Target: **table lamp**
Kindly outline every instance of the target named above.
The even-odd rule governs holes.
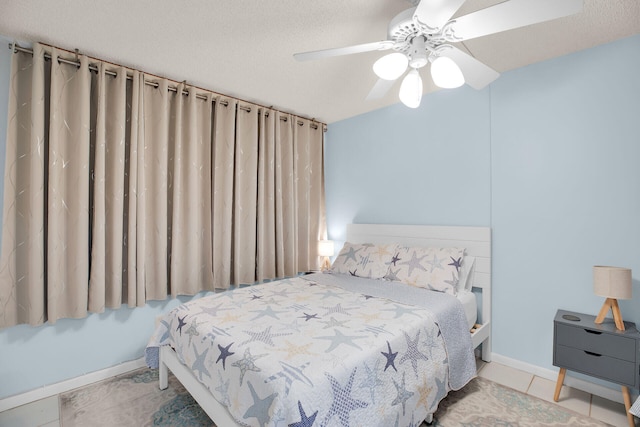
[[[617,267],[605,266],[593,266],[594,293],[599,296],[605,297],[606,299],[595,321],[596,324],[601,324],[609,310],[611,309],[616,327],[619,330],[625,331],[625,327],[623,321],[618,304],[618,299],[632,299],[632,275],[630,269]]]
[[[331,265],[329,257],[334,256],[334,242],[331,240],[320,240],[318,243],[318,255],[324,258],[323,259],[321,270],[324,271],[330,269]]]

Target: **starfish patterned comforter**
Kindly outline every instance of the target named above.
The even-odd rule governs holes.
[[[277,281],[215,294],[179,306],[165,316],[150,340],[146,351],[147,365],[158,367],[158,346],[171,345],[179,358],[242,426],[418,426],[436,407],[451,389],[459,389],[475,376],[475,362],[462,306],[455,297],[398,283],[347,277],[331,274],[317,274],[308,276]]]

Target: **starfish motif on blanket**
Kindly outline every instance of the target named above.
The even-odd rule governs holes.
[[[407,390],[405,384],[405,374],[403,371],[402,378],[402,382],[400,386],[393,377],[392,380],[397,392],[397,397],[393,400],[392,405],[393,406],[400,404],[402,405],[402,413],[404,417],[406,410],[406,402],[415,394]]]
[[[395,317],[393,318],[398,318],[406,314],[411,314],[417,317],[422,317],[414,312],[421,309],[417,308],[415,309],[409,308],[410,307],[404,305],[394,304],[395,308],[382,310],[382,311],[386,311],[395,312]]]
[[[305,318],[305,321],[308,321],[312,319],[319,319],[317,314],[308,314],[305,312],[302,313],[305,315],[299,318]]]
[[[231,342],[227,347],[222,347],[219,343],[218,346],[219,351],[220,349],[220,354],[217,359],[216,363],[221,360],[223,365],[223,370],[226,370],[226,358],[236,353],[234,352],[230,352],[230,347],[235,343]]]
[[[401,364],[407,361],[410,361],[414,372],[417,379],[418,375],[418,370],[417,368],[418,360],[428,360],[428,358],[425,354],[421,353],[418,347],[419,341],[420,331],[418,331],[415,338],[412,340],[406,332],[403,332],[407,343],[407,349],[405,355],[404,353],[399,362]]]
[[[394,265],[395,266],[398,264],[396,263],[402,259],[400,258],[399,257],[399,253],[396,253],[392,258],[390,263]]]
[[[266,354],[258,355],[255,356],[251,355],[249,348],[245,348],[244,358],[232,363],[232,367],[237,367],[241,370],[240,379],[240,385],[242,385],[244,376],[248,370],[249,371],[259,372],[262,370],[256,366],[255,361],[260,358],[266,356]]]
[[[173,323],[173,319],[172,317],[170,323],[167,323],[164,319],[160,322],[166,329],[161,337],[159,341],[161,344],[171,337],[171,331]]]
[[[349,322],[349,320],[339,321],[337,320],[333,317],[331,317],[329,321],[322,321],[319,323],[324,323],[326,326],[322,328],[327,329],[337,327],[345,327],[345,323]]]
[[[331,352],[341,344],[349,345],[360,350],[363,349],[352,341],[355,339],[361,339],[368,338],[365,336],[348,336],[343,334],[338,330],[334,328],[334,336],[328,336],[314,337],[314,339],[326,339],[331,341],[331,345],[329,347],[325,352],[327,353]]]
[[[202,307],[200,314],[204,313],[208,314],[213,317],[218,316],[219,311],[225,311],[232,310],[232,308],[228,307],[223,308],[224,304],[225,303],[221,303],[216,306],[206,307]]]
[[[298,355],[316,355],[316,353],[309,352],[309,348],[314,344],[312,342],[302,345],[297,345],[285,339],[285,346],[280,348],[274,348],[274,351],[283,352],[287,353],[285,359],[289,360]]]
[[[251,310],[252,313],[259,313],[257,316],[250,320],[256,320],[262,317],[267,316],[271,317],[275,319],[279,320],[278,314],[285,313],[285,311],[274,311],[270,305],[266,308],[261,310]]]
[[[285,396],[288,396],[291,386],[294,381],[299,381],[306,385],[310,387],[314,386],[313,382],[303,373],[303,369],[305,369],[310,363],[310,361],[298,367],[288,364],[284,362],[280,361],[280,365],[282,366],[282,370],[269,377],[265,382],[265,383],[279,379],[284,379],[285,383]]]
[[[369,389],[372,403],[375,404],[376,401],[375,396],[375,389],[379,386],[385,383],[378,377],[380,361],[378,358],[375,363],[373,370],[365,363],[364,365],[366,372],[365,378],[361,382],[358,387],[362,388]]]
[[[421,263],[423,259],[427,256],[426,254],[419,258],[417,257],[415,252],[412,252],[410,261],[401,262],[400,264],[403,265],[408,265],[408,272],[407,276],[411,276],[412,273],[414,269],[418,269],[426,272],[427,270]]]
[[[186,318],[186,314],[185,316],[181,318],[178,315],[178,320],[179,322],[176,331],[179,331],[181,336],[182,332],[182,326],[183,328],[186,324],[185,320]]]
[[[288,336],[292,333],[272,333],[271,330],[273,326],[269,326],[262,331],[257,332],[244,330],[243,332],[252,337],[239,345],[244,345],[251,342],[258,341],[262,342],[272,347],[274,346],[273,338],[277,337]]]
[[[269,409],[278,394],[274,393],[261,400],[250,382],[248,382],[248,386],[250,390],[253,401],[253,405],[249,407],[243,416],[244,419],[253,418],[257,418],[258,422],[261,427],[265,426],[270,420]]]
[[[397,368],[396,368],[394,363],[395,359],[397,356],[398,352],[392,352],[392,350],[390,346],[390,344],[387,340],[388,349],[388,353],[382,352],[380,353],[385,356],[386,360],[386,364],[384,370],[382,371],[386,371],[389,366],[393,367],[393,368],[397,373]]]
[[[334,416],[337,415],[343,427],[348,427],[351,425],[349,420],[351,412],[360,408],[364,408],[369,405],[365,402],[351,397],[351,392],[357,368],[354,368],[347,382],[344,387],[338,383],[337,379],[327,373],[324,374],[330,382],[333,396],[333,401],[330,407],[327,415],[322,425],[327,425],[329,420]]]
[[[225,406],[229,406],[230,402],[228,390],[229,388],[230,379],[227,379],[226,382],[219,371],[218,374],[219,377],[218,382],[219,386],[214,389],[219,392],[222,397],[222,399],[221,403]]]
[[[343,308],[341,303],[339,303],[334,306],[330,307],[322,307],[327,310],[325,314],[323,315],[326,316],[332,314],[341,314],[349,316],[351,315],[350,311],[353,309],[349,308]]]
[[[197,329],[198,324],[194,318],[185,333],[190,336],[189,337],[189,346],[190,346],[192,342],[192,338],[195,336],[199,336],[200,335],[198,330]]]
[[[304,410],[300,401],[298,401],[298,407],[301,419],[299,422],[292,423],[287,427],[312,427],[318,413],[317,409],[309,418],[306,414]]]
[[[398,278],[397,274],[400,270],[401,269],[397,269],[395,272],[392,268],[389,268],[389,269],[386,275],[385,274],[385,279],[391,281],[399,281]]]
[[[199,355],[196,348],[194,344],[193,348],[194,354],[196,358],[191,368],[194,372],[198,371],[200,381],[202,381],[202,375],[205,374],[211,378],[211,376],[205,365],[206,356],[208,352],[209,348],[206,349]]]

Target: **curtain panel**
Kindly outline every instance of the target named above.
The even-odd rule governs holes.
[[[143,306],[147,301],[259,282],[318,268],[317,241],[326,237],[323,178],[323,129],[312,121],[180,84],[172,91],[170,81],[79,55],[76,66],[64,62],[76,60],[64,51],[35,44],[32,55],[16,52],[12,60],[4,190],[2,251],[0,255],[0,328],[25,323],[36,325],[62,318],[78,318],[110,308]]]

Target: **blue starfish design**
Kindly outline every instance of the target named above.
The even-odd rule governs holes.
[[[278,314],[284,313],[286,311],[274,311],[271,306],[270,304],[266,309],[260,310],[251,310],[252,313],[259,313],[257,316],[250,320],[256,320],[264,316],[268,316],[273,318],[279,320]]]
[[[206,368],[205,363],[206,355],[209,349],[204,350],[202,354],[198,354],[198,353],[196,348],[194,344],[194,352],[196,359],[193,364],[191,368],[194,372],[197,371],[199,372],[199,378],[201,382],[203,373],[212,378],[209,372]]]
[[[419,351],[418,347],[420,332],[419,330],[414,340],[412,340],[406,332],[404,332],[405,338],[407,342],[407,349],[406,353],[402,356],[400,360],[400,364],[408,360],[410,361],[414,372],[418,379],[418,375],[417,364],[418,360],[428,360],[427,356]]]
[[[185,316],[181,318],[178,315],[178,319],[179,323],[176,330],[179,331],[180,331],[180,336],[182,333],[182,327],[186,325],[186,322],[183,320],[185,320],[187,316],[185,314]]]
[[[365,362],[364,366],[367,373],[365,378],[360,384],[360,388],[368,388],[370,392],[371,398],[372,403],[375,404],[375,389],[379,386],[384,384],[382,380],[380,380],[378,376],[380,360],[377,360],[372,370]]]
[[[171,335],[170,331],[172,327],[173,322],[172,318],[170,324],[163,320],[160,322],[166,329],[162,336],[161,336],[160,341],[161,345],[165,340],[169,339]]]
[[[366,402],[355,399],[351,396],[351,392],[357,368],[354,368],[346,385],[343,388],[334,377],[327,373],[324,375],[329,379],[333,395],[333,401],[326,417],[322,425],[327,425],[328,421],[335,415],[337,415],[343,427],[349,427],[350,425],[349,418],[352,411],[360,408],[364,408],[368,406]]]
[[[303,373],[303,369],[304,369],[311,363],[308,362],[298,367],[288,364],[284,362],[280,361],[280,363],[283,369],[268,378],[265,383],[276,380],[282,377],[285,381],[285,396],[288,396],[291,386],[294,381],[299,381],[305,384],[310,387],[313,387],[313,382]]]
[[[334,336],[328,336],[314,337],[314,339],[327,339],[331,341],[331,345],[329,347],[325,352],[328,353],[332,351],[336,348],[341,344],[345,344],[356,348],[360,350],[363,349],[351,341],[355,339],[359,339],[368,338],[365,336],[348,336],[344,335],[338,330],[334,328]]]
[[[216,363],[221,360],[222,360],[223,364],[223,370],[226,370],[226,358],[236,353],[234,352],[230,352],[230,347],[235,343],[231,342],[227,347],[222,347],[222,346],[218,344],[218,349],[220,350],[220,354],[217,359]]]
[[[264,343],[272,347],[276,344],[273,343],[273,338],[291,335],[291,333],[272,333],[271,330],[273,326],[271,325],[266,328],[262,331],[257,332],[249,331],[243,331],[248,335],[252,337],[239,345],[244,345],[251,342],[255,341],[259,341]]]
[[[431,261],[427,261],[431,266],[431,270],[429,271],[433,272],[436,268],[443,269],[444,269],[442,266],[442,262],[445,260],[441,260],[437,258],[436,254],[433,255],[433,260]]]
[[[311,417],[308,417],[305,412],[300,401],[298,401],[298,405],[301,421],[293,423],[288,425],[288,427],[312,427],[314,423],[316,417],[319,411],[315,411]]]
[[[452,257],[450,257],[452,261],[452,262],[447,265],[454,266],[456,269],[458,272],[461,267],[462,256],[461,258],[460,256],[457,260]]]
[[[385,371],[389,366],[393,367],[397,373],[397,369],[394,364],[395,359],[397,356],[398,352],[392,352],[390,345],[390,344],[387,340],[388,349],[388,353],[382,352],[380,353],[386,357],[386,364],[384,370]]]
[[[243,416],[244,419],[251,418],[257,418],[258,422],[261,427],[265,426],[270,420],[269,413],[269,409],[274,400],[278,394],[274,393],[270,395],[263,399],[260,399],[251,383],[249,381],[248,384],[253,400],[253,405],[249,407]]]

